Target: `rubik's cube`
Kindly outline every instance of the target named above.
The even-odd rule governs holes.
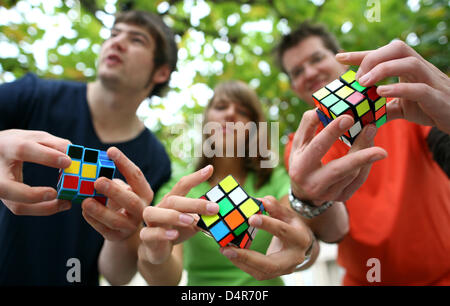
[[[85,199],[90,197],[94,198],[102,204],[106,205],[107,199],[104,195],[98,193],[94,188],[94,183],[96,179],[103,176],[113,180],[116,168],[113,161],[109,159],[105,151],[87,148],[77,145],[69,144],[66,154],[71,158],[72,162],[68,168],[60,169],[57,188],[58,195],[58,199],[70,200],[74,203],[79,204]]]
[[[249,196],[231,175],[229,175],[221,181],[221,182],[206,193],[202,198],[217,203],[220,208],[218,214],[210,216],[200,215],[200,219],[197,224],[205,233],[213,237],[218,243],[222,247],[229,245],[235,246],[241,248],[249,248],[257,232],[257,228],[249,226],[248,219],[255,214],[261,214],[265,212],[262,202]]]
[[[316,111],[321,121],[325,127],[333,120],[339,116],[347,114],[354,118],[354,124],[340,139],[350,147],[363,127],[374,122],[378,128],[385,123],[387,118],[386,113],[386,98],[379,96],[376,92],[376,86],[366,87],[361,86],[355,79],[356,72],[349,70],[332,82],[315,92],[312,96],[317,107]]]

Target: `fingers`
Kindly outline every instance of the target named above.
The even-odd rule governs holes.
[[[410,56],[417,56],[416,52],[404,42],[399,40],[396,40],[384,46],[370,52],[364,57],[356,74],[356,79],[359,80],[366,74],[370,72],[375,66],[383,62]]]
[[[324,190],[325,188],[342,180],[345,176],[350,175],[357,169],[359,169],[372,163],[387,157],[387,153],[384,149],[377,147],[371,147],[347,155],[332,161],[327,164],[315,174],[313,179],[319,190],[322,186]]]
[[[194,199],[177,196],[171,196],[167,198],[156,207],[149,207],[145,208],[143,215],[144,220],[147,225],[159,224],[169,226],[188,226],[193,224],[196,220],[188,213],[204,215],[213,215],[219,213],[219,205],[215,203],[202,199]]]
[[[293,142],[292,148],[298,148],[304,144],[308,144],[314,136],[319,123],[320,122],[315,110],[310,110],[303,113],[302,119],[296,132],[294,137]]]
[[[131,231],[136,231],[136,220],[132,220],[125,215],[121,213],[112,210],[106,207],[94,199],[90,198],[85,200],[84,200],[82,204],[83,214],[87,216],[91,220],[95,220],[92,225],[100,230],[105,228],[118,231],[122,231],[126,230]],[[105,231],[100,233],[105,234]],[[102,227],[98,226],[100,223]]]
[[[146,227],[141,230],[140,235],[140,239],[145,242],[150,243],[155,243],[168,241],[172,241],[178,238],[179,234],[179,232],[175,229],[166,228],[160,227]]]
[[[281,220],[275,218],[271,216],[261,215],[253,215],[249,220],[249,225],[266,231],[277,237],[282,241],[289,244],[298,246],[307,247],[310,243],[310,237],[305,228],[306,235],[299,234],[299,225],[295,226]]]
[[[94,186],[97,191],[113,201],[115,205],[125,208],[129,214],[133,216],[136,219],[140,219],[142,215],[143,210],[148,203],[145,203],[137,194],[130,190],[124,185],[120,185],[116,182],[108,179],[103,176],[95,181]]]
[[[413,101],[420,102],[425,106],[428,104],[433,104],[435,99],[430,99],[434,94],[434,89],[428,85],[423,83],[395,83],[397,84],[383,85],[378,87],[376,92],[382,96],[387,96],[391,97],[402,98]]]
[[[4,203],[12,213],[16,215],[37,216],[48,216],[67,210],[71,209],[71,202],[64,200],[60,200],[54,199],[56,200],[49,201],[32,203],[32,204],[7,200],[3,200]]]
[[[355,140],[348,152],[348,154],[350,154],[369,147],[373,146],[373,144],[374,138],[377,132],[377,128],[374,124],[370,124],[366,126],[365,126]]]
[[[300,250],[288,250],[284,252],[280,252],[269,255],[268,256],[252,250],[246,249],[240,249],[231,247],[221,248],[221,253],[229,259],[238,268],[251,275],[258,280],[264,280],[269,279],[294,272],[295,266],[302,262]]]
[[[112,147],[107,150],[108,157],[113,160],[117,168],[124,177],[135,193],[145,200],[148,204],[152,202],[154,194],[150,186],[140,168],[138,167],[130,160],[118,149],[114,147]]]
[[[71,163],[71,159],[65,154],[57,150],[35,142],[36,141],[23,141],[16,145],[11,145],[9,148],[5,149],[5,157],[10,160],[16,160],[30,162],[39,164],[50,167],[57,168],[65,168],[69,167]]]
[[[347,52],[336,54],[336,60],[341,63],[343,64],[350,65],[360,65],[363,60],[372,50],[367,51]]]
[[[418,81],[427,78],[427,70],[423,68],[426,67],[422,61],[416,57],[412,56],[409,56],[404,58],[396,59],[391,60],[379,63],[368,72],[359,79],[359,83],[363,86],[370,86],[375,85],[375,83],[383,80],[389,77],[404,77],[411,80]]]
[[[183,196],[187,195],[192,188],[205,181],[210,178],[213,172],[213,166],[209,165],[189,175],[185,176],[181,178],[167,195],[167,197],[173,195]]]
[[[18,182],[10,180],[2,180],[0,183],[0,198],[12,201],[28,203],[35,203],[44,201],[48,201],[56,199],[57,195],[56,190],[50,187],[31,187],[23,183]]]
[[[154,207],[150,206],[145,209],[144,214],[144,221],[148,224],[153,226],[159,224],[166,226],[188,226],[193,225],[195,220],[194,217],[186,213],[182,213],[175,210],[162,208],[158,207]]]
[[[63,138],[57,137],[46,132],[40,131],[28,131],[30,134],[31,139],[35,140],[39,143],[43,145],[54,149],[62,153],[66,153],[67,148],[69,144],[71,144],[72,143],[68,140]]]
[[[319,133],[313,138],[309,144],[305,149],[302,155],[301,163],[304,165],[306,171],[310,170],[316,167],[323,157],[329,150],[336,140],[342,135],[349,129],[351,128],[354,122],[352,117],[347,115],[343,115],[338,117],[329,124]]]

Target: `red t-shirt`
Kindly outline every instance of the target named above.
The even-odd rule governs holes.
[[[375,138],[375,145],[384,148],[388,153],[388,158],[374,163],[366,181],[346,203],[350,220],[350,232],[338,246],[338,263],[346,269],[343,285],[375,285],[379,284],[392,285],[450,285],[450,180],[434,160],[426,142],[426,139],[431,128],[422,126],[403,120],[394,120],[380,127]],[[340,141],[336,142],[322,160],[323,164],[345,155],[350,148]],[[373,265],[367,263],[370,258],[379,259],[381,283],[369,283],[366,275]],[[293,137],[290,137],[285,153],[286,166],[291,149]]]

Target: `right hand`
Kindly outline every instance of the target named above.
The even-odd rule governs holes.
[[[162,264],[170,258],[172,251],[174,245],[182,242],[188,239],[198,232],[199,228],[196,225],[198,218],[197,214],[206,215],[214,215],[218,213],[220,205],[203,199],[194,199],[185,197],[191,189],[210,178],[213,172],[213,166],[208,166],[200,170],[184,177],[174,186],[170,192],[166,194],[160,203],[155,206],[150,206],[145,208],[143,214],[143,218],[147,226],[141,230],[140,235],[142,242],[139,253],[139,258],[154,264]]]
[[[340,201],[344,202],[349,199],[358,188],[364,183],[368,176],[372,163],[385,158],[388,154],[383,148],[373,147],[373,140],[376,133],[376,127],[372,125],[365,126],[346,155],[323,165],[321,160],[337,139],[347,131],[353,124],[353,118],[347,115],[340,116],[334,120],[316,135],[316,130],[320,122],[315,110],[305,112],[294,137],[289,164],[289,175],[291,179],[291,186],[293,194],[301,200],[313,200],[315,204],[319,205],[325,201]]]
[[[55,168],[66,168],[70,166],[71,160],[65,153],[70,141],[62,138],[56,137],[46,132],[13,129],[0,131],[0,198],[12,213],[16,215],[22,215],[45,216],[54,214],[58,212],[70,209],[71,205],[70,201],[56,199],[57,195],[57,191],[53,188],[49,187],[32,187],[23,183],[23,162],[29,162]]]

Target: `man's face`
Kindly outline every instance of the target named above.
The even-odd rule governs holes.
[[[310,36],[285,52],[282,59],[282,63],[290,78],[293,91],[303,100],[313,106],[312,94],[319,89],[323,87],[337,78],[347,70],[347,66],[343,65],[336,61],[334,53],[325,47],[320,37],[316,36]]]
[[[117,89],[125,87],[129,89],[144,90],[148,90],[150,83],[150,79],[153,75],[155,42],[152,36],[143,28],[135,25],[123,23],[117,23],[111,31],[111,37],[104,42],[101,50],[98,65],[98,75],[101,81],[107,86]]]

